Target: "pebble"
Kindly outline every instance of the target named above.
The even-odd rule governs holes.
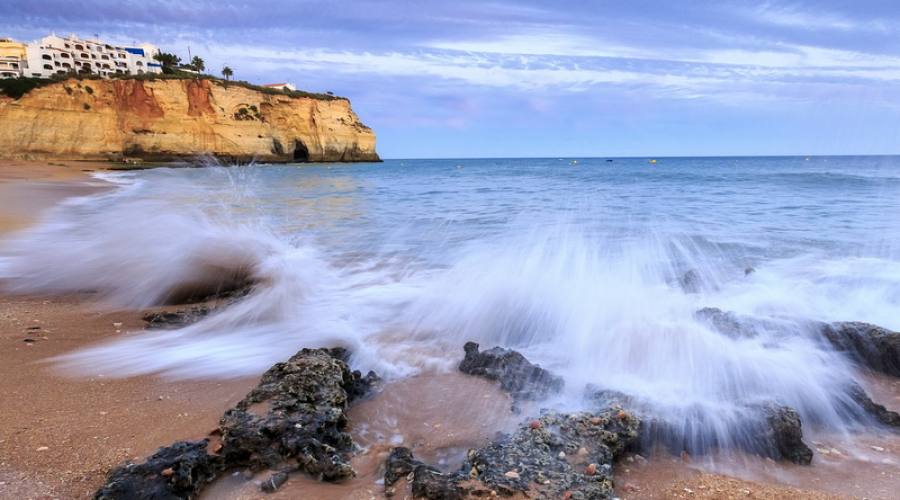
[[[36,451],[41,452],[41,451],[45,451],[49,450],[49,447],[45,446],[41,446],[36,449]]]
[[[160,472],[160,475],[164,477],[170,477],[174,475],[174,471],[171,467],[165,469]]]
[[[689,488],[684,488],[683,491],[688,494],[690,495],[694,494],[694,491]]]
[[[586,448],[582,447],[577,450],[577,455],[582,456],[587,455],[588,452]]]
[[[119,322],[115,322],[114,321],[113,326],[117,328],[122,326],[123,323]]]
[[[561,452],[563,451],[559,452],[558,457],[560,459],[565,459],[566,457],[566,456],[565,452]]]
[[[878,446],[874,446],[874,445],[870,447],[875,451],[880,452],[884,452],[885,450],[885,448]]]
[[[591,463],[586,467],[585,472],[586,475],[591,476],[595,475],[597,472],[597,465],[593,463]]]
[[[632,483],[625,483],[623,487],[624,491],[631,493],[634,492],[640,491],[640,487],[637,486]]]
[[[534,420],[530,422],[530,428],[534,430],[539,429],[543,426],[542,425],[541,422],[537,420]]]
[[[590,420],[591,424],[596,425],[600,425],[602,422],[601,418],[597,417],[592,417]]]
[[[510,479],[518,480],[520,477],[519,473],[514,470],[512,470],[505,473],[504,476]]]

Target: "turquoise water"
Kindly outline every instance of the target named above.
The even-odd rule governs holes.
[[[152,170],[104,175],[121,186],[114,192],[69,203],[48,215],[43,225],[19,234],[5,245],[0,271],[11,288],[35,292],[93,289],[109,306],[144,307],[162,302],[173,289],[240,269],[258,282],[250,296],[192,326],[163,334],[139,335],[63,357],[59,365],[80,373],[102,370],[107,375],[158,373],[171,377],[226,377],[256,374],[302,347],[342,344],[354,350],[354,365],[396,378],[426,371],[453,370],[466,340],[515,348],[567,378],[567,389],[556,404],[579,406],[585,384],[631,393],[674,421],[705,413],[709,427],[691,430],[721,442],[740,436],[742,404],[772,399],[796,408],[807,421],[842,430],[862,417],[846,391],[860,377],[845,358],[820,341],[810,325],[814,321],[865,321],[900,330],[900,157],[794,157],[790,158],[713,158],[601,159],[390,160],[380,164],[255,166]],[[702,306],[734,311],[768,326],[755,338],[730,338],[694,317]]]

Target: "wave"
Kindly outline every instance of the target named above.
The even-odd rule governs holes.
[[[479,237],[456,250],[426,248],[405,260],[375,252],[349,255],[333,252],[303,235],[282,234],[265,219],[239,217],[225,206],[217,217],[188,203],[177,204],[137,196],[106,197],[53,212],[42,224],[17,235],[2,252],[5,257],[0,273],[13,291],[52,293],[91,290],[107,306],[140,308],[195,298],[229,287],[250,286],[248,295],[190,326],[171,331],[130,334],[119,339],[54,359],[65,370],[114,376],[153,374],[178,378],[254,376],[302,347],[343,346],[354,352],[353,364],[362,370],[374,369],[389,377],[401,377],[417,371],[451,369],[468,340],[514,348],[566,378],[567,388],[554,405],[583,406],[586,385],[630,395],[670,423],[682,439],[701,447],[707,442],[739,446],[748,424],[741,416],[747,406],[770,400],[795,408],[806,422],[843,431],[865,417],[848,393],[858,381],[854,367],[820,340],[809,326],[811,320],[863,320],[898,328],[894,312],[900,304],[900,262],[872,257],[832,257],[814,253],[763,262],[751,273],[739,249],[652,231],[619,239],[594,236],[577,224],[541,225],[523,233],[521,220],[506,234]],[[727,336],[697,318],[696,311],[708,305],[739,312],[767,325],[752,337]],[[440,265],[408,266],[411,259]]]

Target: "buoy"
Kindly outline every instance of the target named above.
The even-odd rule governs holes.
[[[578,161],[577,160],[573,160],[569,163],[571,163],[571,165],[577,165],[578,163]]]
[[[658,163],[656,159],[651,159],[650,158],[649,163],[654,164]]]

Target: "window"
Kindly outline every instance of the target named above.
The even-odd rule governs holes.
[[[60,56],[62,58],[66,58],[66,59],[70,58],[69,54],[65,53],[61,53]]]
[[[136,64],[138,66],[143,66],[143,63],[141,61],[137,61]]]
[[[82,53],[79,55],[83,58],[90,58],[90,56],[86,53]]]
[[[76,44],[75,47],[76,50],[84,50],[84,47],[80,44]]]
[[[43,65],[43,67],[46,70],[51,70],[54,68],[51,65],[47,64]]]
[[[52,60],[52,59],[51,55],[47,54],[43,54],[42,57],[42,59],[47,60]]]

